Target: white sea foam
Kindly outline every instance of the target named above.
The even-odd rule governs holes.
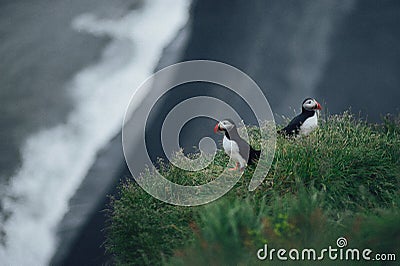
[[[5,201],[5,207],[13,213],[4,225],[7,235],[7,246],[0,248],[0,261],[2,265],[46,265],[55,251],[56,243],[55,229],[68,209],[68,202],[77,189],[95,158],[96,152],[116,134],[121,127],[125,109],[133,92],[151,73],[161,54],[163,48],[186,22],[188,18],[188,6],[190,2],[185,0],[150,0],[142,9],[130,12],[124,17],[112,20],[100,19],[90,14],[84,14],[76,18],[71,25],[77,30],[89,34],[109,36],[111,40],[98,63],[85,69],[77,74],[69,86],[71,94],[76,101],[74,110],[69,116],[66,122],[50,129],[44,130],[29,137],[22,149],[22,166],[12,180],[7,192],[18,199]],[[83,50],[91,47],[82,47]]]

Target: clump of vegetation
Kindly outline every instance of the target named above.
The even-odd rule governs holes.
[[[382,125],[372,125],[355,118],[349,113],[327,117],[318,130],[307,137],[292,139],[278,137],[274,161],[264,183],[254,191],[248,191],[247,185],[255,168],[249,167],[233,189],[217,201],[200,207],[177,207],[159,201],[146,193],[134,181],[126,181],[120,188],[119,196],[113,200],[109,210],[110,216],[106,246],[108,251],[114,255],[116,264],[146,265],[175,264],[211,265],[252,264],[259,263],[255,252],[265,244],[278,248],[295,248],[335,246],[336,239],[341,236],[346,237],[352,247],[369,248],[376,252],[396,253],[400,250],[399,207],[400,157],[400,117],[386,117]],[[172,181],[180,184],[191,185],[209,182],[223,170],[228,162],[227,157],[221,150],[208,168],[197,172],[184,171],[171,165],[162,167],[163,174]],[[248,131],[252,144],[256,146],[260,143],[258,128],[250,127]]]

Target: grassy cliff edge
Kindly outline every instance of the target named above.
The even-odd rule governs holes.
[[[277,262],[257,260],[256,252],[266,244],[274,248],[324,248],[330,245],[336,247],[336,238],[343,237],[347,238],[349,247],[370,249],[376,252],[395,254],[399,261],[400,239],[399,185],[400,181],[400,117],[386,117],[381,125],[369,124],[347,113],[326,117],[317,131],[305,138],[292,139],[278,138],[274,162],[263,184],[254,191],[248,191],[247,186],[254,169],[249,167],[234,188],[220,199],[204,206],[194,207],[177,207],[160,201],[147,194],[131,179],[121,184],[119,195],[113,199],[109,211],[108,238],[106,244],[107,251],[114,255],[115,263],[119,265],[157,265],[161,264],[184,265],[198,265],[265,264]],[[208,182],[225,168],[229,159],[221,150],[217,155],[212,165],[202,171],[188,172],[166,164],[161,170],[165,177],[177,183],[187,185]],[[259,135],[256,127],[248,127],[252,145],[259,145]],[[337,266],[338,261],[323,261]]]

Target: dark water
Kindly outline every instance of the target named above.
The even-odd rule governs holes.
[[[107,40],[105,37],[97,37],[74,30],[71,25],[73,18],[83,13],[89,12],[102,18],[110,18],[124,14],[131,9],[139,6],[141,1],[133,0],[119,0],[115,1],[97,0],[81,0],[60,1],[42,0],[28,1],[24,0],[14,1],[4,1],[0,2],[0,93],[0,180],[3,180],[14,172],[20,161],[20,147],[27,136],[40,129],[62,123],[68,114],[74,106],[68,91],[68,83],[74,74],[97,59]]]
[[[20,158],[19,147],[26,137],[33,132],[44,127],[49,127],[55,124],[62,123],[73,104],[66,90],[66,84],[74,74],[97,58],[104,44],[104,40],[85,34],[80,34],[71,28],[71,22],[73,18],[81,13],[95,10],[98,4],[105,5],[108,1],[95,1],[91,0],[75,1],[0,1],[0,55],[1,59],[0,70],[0,140],[0,151],[0,177],[4,178],[12,173],[19,164]]]
[[[73,17],[83,12],[87,12],[96,6],[96,1],[84,1],[69,1],[69,3],[58,1],[0,1],[0,56],[1,60],[0,71],[0,183],[6,185],[15,170],[20,166],[21,158],[21,147],[28,136],[37,130],[57,124],[62,123],[69,111],[74,107],[66,89],[66,83],[75,73],[95,59],[104,45],[104,40],[86,35],[73,31],[70,24]],[[3,186],[0,191],[0,225],[7,215],[2,209],[2,198],[6,192]],[[5,242],[5,233],[0,226],[0,241]],[[83,47],[91,47],[92,49],[83,49]]]
[[[120,128],[125,109],[134,90],[151,73],[159,58],[163,48],[187,20],[187,5],[183,0],[157,1],[118,0],[114,1],[69,1],[61,3],[46,1],[3,3],[4,20],[1,25],[5,31],[4,51],[9,67],[1,79],[5,85],[3,93],[8,97],[2,107],[7,109],[2,118],[2,131],[8,138],[4,144],[12,144],[2,149],[2,156],[7,159],[12,150],[15,154],[9,164],[3,163],[8,167],[4,185],[0,189],[0,261],[6,264],[24,265],[31,261],[38,265],[47,264],[58,247],[58,236],[63,242],[71,239],[92,212],[103,200],[117,173],[111,170],[123,160],[119,156],[102,163],[103,173],[109,173],[108,177],[88,182],[85,177],[96,158],[96,153],[110,141]],[[59,224],[68,210],[75,211],[66,222]],[[75,192],[83,196],[70,199]],[[121,144],[116,152],[121,155]]]
[[[24,155],[21,150],[29,136],[39,131],[64,123],[67,117],[75,107],[77,99],[73,98],[71,91],[71,79],[86,67],[98,60],[106,44],[109,40],[105,37],[99,37],[72,29],[72,22],[78,16],[85,13],[90,13],[99,18],[110,18],[119,17],[132,10],[141,6],[141,1],[134,0],[100,1],[96,0],[70,1],[50,1],[46,0],[22,1],[0,1],[0,126],[0,249],[7,245],[7,234],[2,227],[12,214],[9,210],[5,211],[3,204],[5,197],[13,202],[15,196],[10,193],[8,187],[13,175],[21,164]],[[54,154],[47,160],[62,164],[62,154]],[[34,206],[35,210],[39,212],[43,206]],[[52,145],[52,140],[48,139],[47,145]],[[40,173],[42,169],[33,169]],[[1,250],[0,258],[4,255]]]

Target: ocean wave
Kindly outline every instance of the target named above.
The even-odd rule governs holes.
[[[95,159],[97,151],[102,147],[120,130],[125,109],[131,96],[135,90],[152,72],[162,52],[163,47],[172,39],[178,30],[187,22],[189,0],[153,0],[148,2],[139,10],[134,10],[119,19],[101,19],[92,14],[82,14],[73,20],[72,27],[82,33],[109,37],[111,41],[103,52],[101,59],[95,64],[79,72],[70,83],[68,89],[75,102],[75,106],[65,123],[49,129],[43,130],[29,137],[22,149],[22,164],[7,189],[10,196],[4,203],[5,209],[11,212],[11,217],[3,224],[7,235],[6,245],[0,248],[0,261],[6,265],[47,265],[57,245],[56,227],[68,210],[68,202],[79,186]],[[83,50],[91,47],[82,47]]]

